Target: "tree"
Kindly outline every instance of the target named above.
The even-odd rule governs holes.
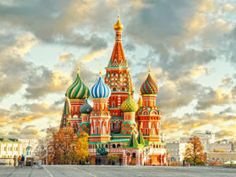
[[[53,133],[52,141],[49,143],[48,148],[48,158],[49,164],[69,164],[76,163],[77,160],[76,155],[76,146],[77,136],[74,132],[73,128],[71,127],[67,127],[63,128],[60,128],[58,132]]]
[[[189,141],[189,147],[188,145],[185,151],[184,160],[192,165],[204,165],[206,161],[206,156],[203,151],[203,147],[199,137],[196,136],[192,137],[191,137]]]
[[[86,132],[82,131],[83,132],[80,132],[76,145],[76,154],[79,161],[83,163],[87,160],[89,155],[88,148],[88,134]]]
[[[35,150],[35,154],[36,158],[37,158],[42,161],[43,164],[47,164],[48,162],[48,153],[47,155],[48,146],[52,141],[53,137],[53,133],[54,134],[58,131],[57,128],[53,127],[49,128],[47,128],[46,131],[46,136],[40,139],[39,138],[38,144]]]

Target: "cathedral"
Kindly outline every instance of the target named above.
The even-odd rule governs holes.
[[[66,96],[62,118],[60,127],[72,126],[77,134],[82,131],[88,132],[89,138],[89,144],[90,164],[105,164],[106,157],[111,156],[119,157],[119,163],[123,165],[166,165],[166,152],[165,145],[159,137],[160,123],[160,112],[156,102],[158,90],[157,85],[151,75],[150,70],[140,89],[140,97],[137,104],[133,97],[134,92],[132,80],[122,44],[122,36],[123,26],[119,17],[114,26],[115,34],[115,42],[109,63],[105,69],[106,73],[104,79],[101,74],[91,89],[86,86],[78,71],[75,81],[68,88],[65,95]],[[92,101],[92,106],[89,104],[88,99]]]

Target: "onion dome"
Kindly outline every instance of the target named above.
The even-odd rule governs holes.
[[[83,82],[80,77],[79,73],[78,72],[75,80],[72,84],[67,90],[66,92],[66,96],[71,99],[85,99],[89,97],[90,95],[89,89]]]
[[[89,114],[92,110],[92,109],[91,105],[87,102],[80,107],[80,112],[84,114]]]
[[[106,98],[110,97],[111,91],[108,85],[105,84],[103,78],[100,76],[102,75],[100,75],[98,80],[93,87],[92,86],[91,93],[93,98]]]
[[[138,108],[138,106],[134,99],[133,99],[131,95],[129,95],[127,99],[121,104],[121,110],[124,112],[136,112]]]
[[[142,95],[143,94],[157,94],[158,90],[157,86],[155,82],[152,78],[150,74],[151,73],[149,73],[147,78],[142,85],[140,89]]]
[[[120,18],[118,15],[118,20],[117,21],[114,25],[114,30],[118,31],[122,31],[123,27],[123,25],[120,20]]]

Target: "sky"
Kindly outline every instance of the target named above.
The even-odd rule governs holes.
[[[0,136],[7,137],[36,138],[44,135],[48,127],[59,126],[62,113],[65,91],[75,78],[76,69],[80,66],[81,76],[87,86],[91,87],[95,82],[100,70],[104,73],[113,49],[115,34],[113,26],[119,15],[124,26],[123,35],[123,45],[135,88],[135,99],[138,99],[140,86],[147,76],[148,68],[148,63],[151,63],[151,74],[156,81],[159,89],[157,100],[162,116],[161,125],[161,133],[164,133],[167,139],[177,139],[183,136],[187,136],[196,130],[204,131],[209,130],[215,133],[218,139],[227,138],[236,140],[236,20],[236,0],[122,0],[46,0],[0,0]]]

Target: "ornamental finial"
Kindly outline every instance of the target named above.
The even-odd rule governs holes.
[[[151,73],[151,69],[150,60],[148,63],[148,73],[150,74]]]
[[[99,76],[102,76],[102,70],[99,71]]]
[[[77,68],[77,74],[80,74],[80,65],[78,65]]]
[[[119,14],[118,17],[117,21],[114,25],[114,30],[118,31],[122,31],[123,27],[123,23],[122,25]]]

